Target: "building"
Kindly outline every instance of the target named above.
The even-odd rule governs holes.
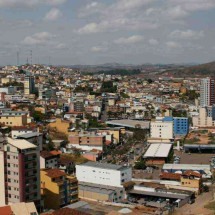
[[[202,107],[207,106],[211,106],[215,104],[215,79],[207,78],[201,80],[200,89],[200,106]]]
[[[27,125],[28,114],[24,112],[12,111],[9,112],[11,113],[7,112],[0,113],[0,125],[7,126],[11,126],[9,127],[16,126],[22,126]]]
[[[35,90],[35,86],[34,77],[32,76],[26,76],[24,82],[24,94],[27,95],[34,94]]]
[[[131,167],[110,164],[104,163],[93,162],[89,161],[89,162],[82,164],[76,166],[76,175],[79,182],[79,197],[82,198],[97,201],[101,201],[120,202],[125,199],[125,193],[124,184],[131,181],[132,177],[132,171]]]
[[[59,208],[64,206],[75,202],[78,201],[78,182],[76,178],[77,177],[67,175],[66,173],[58,169],[54,168],[55,169],[41,169],[41,195],[43,196],[44,202],[44,208],[47,209],[59,209]]]
[[[167,162],[170,158],[171,154],[173,155],[173,153],[171,153],[173,148],[173,145],[168,143],[153,143],[155,144],[150,144],[150,145],[143,157],[145,160],[147,165],[162,165]]]
[[[173,126],[173,122],[171,121],[163,121],[155,120],[157,121],[152,121],[150,125],[150,136],[151,138],[164,139],[173,139],[174,137]]]
[[[202,107],[199,108],[199,115],[195,116],[192,117],[193,126],[196,127],[210,127],[215,126],[215,105],[212,106]]]
[[[59,163],[60,155],[61,154],[55,154],[57,155],[50,153],[52,152],[45,151],[41,151],[40,154],[40,167],[41,169],[48,168],[57,168]]]
[[[203,179],[211,179],[212,175],[211,169],[210,165],[194,164],[164,164],[162,170],[162,172],[177,173],[182,174],[187,171],[190,170],[194,171],[201,174]]]
[[[84,110],[84,102],[82,101],[71,101],[71,103],[69,105],[69,112],[83,112]]]
[[[105,163],[93,162],[90,161],[84,164],[76,165],[76,174],[78,181],[83,182],[90,183],[94,183],[102,185],[119,187],[123,187],[123,183],[130,181],[131,181],[132,177],[132,171],[131,167],[129,167],[118,165],[109,164]]]
[[[1,172],[1,191],[0,195],[1,200],[0,203],[10,204],[24,202],[34,202],[37,208],[40,209],[40,202],[41,198],[40,193],[40,178],[39,151],[38,147],[31,143],[27,141],[23,140],[16,140],[8,138],[1,142],[0,160]]]
[[[106,140],[104,135],[98,135],[94,132],[90,133],[88,133],[70,134],[68,138],[69,142],[69,144],[67,144],[67,147],[68,149],[73,147],[84,150],[91,150],[96,149],[101,151],[105,150],[105,142]]]
[[[167,121],[173,122],[173,128],[174,136],[184,136],[188,134],[189,132],[189,122],[187,117],[164,117],[163,120],[165,122],[169,122]]]
[[[18,203],[12,204],[8,206],[6,206],[0,207],[0,214],[3,215],[38,215],[38,213],[34,203],[32,202],[27,203],[23,202],[22,203]]]
[[[25,126],[13,126],[11,129],[11,136],[13,139],[16,138],[21,135],[35,132],[39,132],[38,131],[37,127],[33,127],[27,126],[29,127]]]

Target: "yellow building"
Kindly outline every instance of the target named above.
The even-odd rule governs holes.
[[[0,125],[7,126],[23,126],[27,124],[27,114],[25,115],[0,115]]]
[[[191,171],[188,171],[184,172],[181,176],[181,184],[183,187],[187,187],[196,189],[197,190],[196,194],[197,194],[201,193],[202,187],[202,178],[200,173],[198,173]]]
[[[40,171],[41,179],[41,195],[43,196],[44,202],[44,208],[47,209],[59,209],[59,208],[64,206],[75,202],[78,201],[78,182],[76,178],[77,177],[69,176],[64,172],[58,169],[43,169]]]

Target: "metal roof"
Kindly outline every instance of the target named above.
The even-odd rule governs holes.
[[[168,157],[170,151],[172,147],[172,144],[164,143],[157,143],[159,144],[154,143],[156,144],[151,144],[144,155],[144,158],[153,157],[160,157],[164,158]]]

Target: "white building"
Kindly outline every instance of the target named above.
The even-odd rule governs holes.
[[[173,122],[167,121],[169,122],[157,121],[152,121],[150,127],[150,134],[151,138],[166,139],[173,139],[174,137],[173,126]]]
[[[129,167],[118,165],[109,164],[105,163],[91,162],[87,162],[87,163],[76,165],[76,176],[79,182],[82,182],[95,184],[118,187],[123,187],[123,185],[122,184],[126,182],[131,181],[132,177],[132,171],[131,167]]]
[[[196,127],[210,127],[215,126],[215,106],[211,106],[213,107],[201,107],[199,110],[199,114],[195,116],[192,117],[193,126]]]

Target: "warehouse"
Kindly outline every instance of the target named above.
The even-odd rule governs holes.
[[[153,143],[155,144],[150,144],[150,145],[143,157],[145,159],[146,163],[146,165],[162,165],[168,161],[171,156],[172,152],[173,152],[173,148],[172,144],[166,143]]]

